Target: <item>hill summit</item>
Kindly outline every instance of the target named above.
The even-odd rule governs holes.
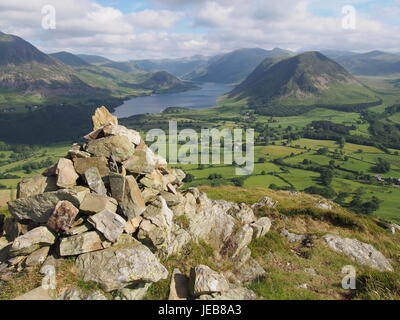
[[[340,65],[319,52],[308,52],[276,62],[268,58],[262,62],[248,78],[238,86],[230,93],[230,97],[240,100],[245,99],[254,103],[264,104],[275,103],[286,105],[341,104],[364,103],[376,101],[377,99],[372,91],[362,84]]]

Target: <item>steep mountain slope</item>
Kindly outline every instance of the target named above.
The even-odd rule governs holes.
[[[62,96],[76,94],[89,94],[93,89],[78,78],[70,67],[42,52],[26,41],[16,36],[0,33],[0,90],[5,91],[14,92],[41,97]]]
[[[372,51],[367,53],[353,55],[349,56],[345,56],[334,58],[336,61],[352,73],[358,75],[367,75],[369,76],[384,75],[400,73],[400,56],[395,54],[379,51]]]
[[[141,69],[151,72],[158,71],[166,71],[178,77],[182,77],[189,73],[193,72],[194,70],[207,64],[209,57],[199,56],[194,56],[194,57],[178,59],[171,59],[149,60],[136,60],[132,61]]]
[[[68,52],[62,51],[64,52],[59,52],[51,54],[49,55],[59,60],[65,64],[70,66],[73,67],[90,66],[90,64],[85,61],[77,56]]]
[[[241,49],[221,56],[211,60],[207,66],[198,69],[184,77],[187,79],[195,81],[204,82],[229,83],[236,83],[241,81],[247,77],[265,58],[281,55],[289,55],[289,52],[281,49],[275,49],[268,51],[257,48],[250,49]]]
[[[230,97],[238,100],[245,99],[256,104],[273,104],[278,103],[282,105],[347,104],[377,101],[375,94],[365,86],[359,82],[342,67],[335,62],[318,52],[307,52],[291,58],[285,59],[277,63],[273,60],[267,59],[242,83],[238,86],[230,93]]]

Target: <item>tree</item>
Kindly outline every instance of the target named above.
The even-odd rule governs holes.
[[[266,163],[267,159],[264,157],[262,157],[258,159],[258,163]]]
[[[320,176],[320,180],[322,184],[326,186],[330,186],[332,182],[333,178],[333,170],[329,169],[325,169],[321,171]]]
[[[318,149],[317,152],[318,155],[324,155],[328,153],[329,151],[329,149],[325,147]]]
[[[243,176],[241,177],[236,177],[231,179],[231,181],[235,186],[239,187],[243,187],[245,181],[247,177]]]
[[[216,173],[212,173],[214,174],[210,174],[208,177],[208,180],[212,180],[221,179],[223,178],[221,174]]]
[[[391,169],[391,164],[387,160],[380,158],[378,158],[375,164],[376,165],[372,167],[372,171],[376,173],[388,173]]]

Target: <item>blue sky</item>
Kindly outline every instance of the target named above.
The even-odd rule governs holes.
[[[0,31],[18,35],[40,47],[44,52],[67,51],[78,53],[98,54],[118,60],[150,58],[164,58],[185,57],[199,54],[212,55],[245,47],[257,47],[268,49],[279,47],[292,50],[307,49],[327,49],[360,51],[381,50],[400,52],[400,0],[282,0],[276,1],[262,0],[58,0],[0,0]],[[44,5],[52,5],[56,13],[56,29],[44,29],[41,22],[44,17],[41,11]],[[344,15],[341,10],[347,5],[354,6],[354,28],[344,27]]]

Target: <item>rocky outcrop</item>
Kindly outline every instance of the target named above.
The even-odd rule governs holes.
[[[384,256],[381,252],[377,250],[372,246],[368,244],[362,242],[356,239],[344,238],[340,238],[339,236],[328,234],[323,237],[329,247],[336,251],[341,252],[347,255],[351,258],[358,263],[362,265],[366,265],[372,268],[376,269],[380,271],[393,271],[393,268],[388,260]]]
[[[80,255],[76,261],[76,265],[83,277],[84,281],[93,281],[97,283],[107,292],[120,289],[139,281],[144,282],[156,282],[162,279],[166,279],[168,275],[167,269],[162,265],[154,254],[144,245],[136,241],[133,241],[127,244],[119,245],[103,250]]]
[[[133,300],[142,299],[152,283],[168,278],[168,271],[160,261],[172,255],[180,255],[190,242],[204,242],[213,249],[216,257],[233,265],[232,278],[237,285],[232,285],[224,276],[203,265],[193,267],[190,284],[189,277],[175,269],[170,286],[170,299],[176,300],[192,298],[213,299],[250,299],[255,295],[239,285],[261,277],[266,272],[252,257],[248,246],[253,239],[264,236],[270,230],[271,222],[267,217],[257,219],[252,208],[247,205],[220,200],[211,200],[197,189],[180,190],[185,174],[182,170],[168,168],[166,160],[149,149],[136,131],[120,126],[117,120],[104,108],[100,108],[93,117],[93,131],[85,136],[87,143],[73,145],[65,158],[61,158],[54,167],[48,169],[40,176],[23,180],[19,185],[18,199],[7,203],[12,217],[5,219],[0,228],[6,231],[5,238],[1,237],[0,262],[7,261],[2,265],[5,269],[46,265],[50,254],[75,260],[75,265],[82,280],[95,282],[104,290],[123,300]],[[66,300],[85,299],[91,298],[73,287],[58,298]],[[264,198],[261,205],[271,205]]]

